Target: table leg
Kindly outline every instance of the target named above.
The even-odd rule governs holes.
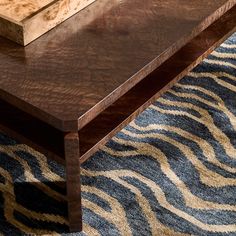
[[[81,192],[80,173],[79,150],[79,138],[78,133],[69,133],[64,136],[65,155],[66,165],[66,184],[67,192],[68,210],[69,224],[70,230],[71,232],[75,232],[82,231],[82,219],[81,196]]]

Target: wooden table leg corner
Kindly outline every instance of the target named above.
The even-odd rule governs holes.
[[[66,183],[67,193],[68,209],[69,227],[71,232],[75,232],[82,231],[82,218],[81,195],[81,190],[80,173],[79,150],[79,138],[78,133],[69,133],[64,136],[65,155],[66,165]]]

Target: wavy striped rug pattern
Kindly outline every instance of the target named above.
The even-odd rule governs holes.
[[[122,131],[88,161],[82,166],[84,233],[74,235],[134,236],[165,235],[181,236],[190,235],[205,235],[209,236],[236,235],[236,33],[215,51],[203,62],[145,111],[138,118]],[[66,212],[64,183],[64,170],[60,165],[48,160],[42,155],[23,144],[19,144],[2,134],[0,138],[0,230],[3,235],[51,234],[56,235],[64,234],[67,230],[67,222],[64,217]]]

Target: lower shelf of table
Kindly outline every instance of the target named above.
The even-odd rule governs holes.
[[[80,147],[80,157],[81,163],[85,161],[103,145],[114,135],[124,127],[154,101],[199,63],[221,43],[231,34],[235,31],[236,21],[236,7],[234,7],[217,21],[180,50],[151,74],[145,78],[119,99],[108,108],[101,113],[93,120],[79,131]],[[6,133],[22,142],[27,144],[39,151],[61,163],[64,164],[64,133],[40,121],[16,108],[4,101],[0,101],[1,116],[0,117],[0,130]]]
[[[40,121],[20,110],[14,107],[10,104],[4,101],[0,100],[0,107],[1,111],[0,122],[0,130],[5,133],[19,141],[28,145],[49,157],[63,164],[64,162],[63,158],[64,154],[64,135],[58,130]]]

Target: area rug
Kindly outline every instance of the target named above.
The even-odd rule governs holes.
[[[117,135],[88,161],[82,167],[82,187],[84,232],[73,235],[104,236],[160,236],[171,235],[176,236],[195,235],[218,236],[236,236],[236,33],[197,67],[151,106]],[[1,133],[0,138],[0,232],[4,235],[69,235],[65,216],[66,212],[64,182],[64,168],[52,161],[48,161],[46,157],[25,145],[20,144]]]

